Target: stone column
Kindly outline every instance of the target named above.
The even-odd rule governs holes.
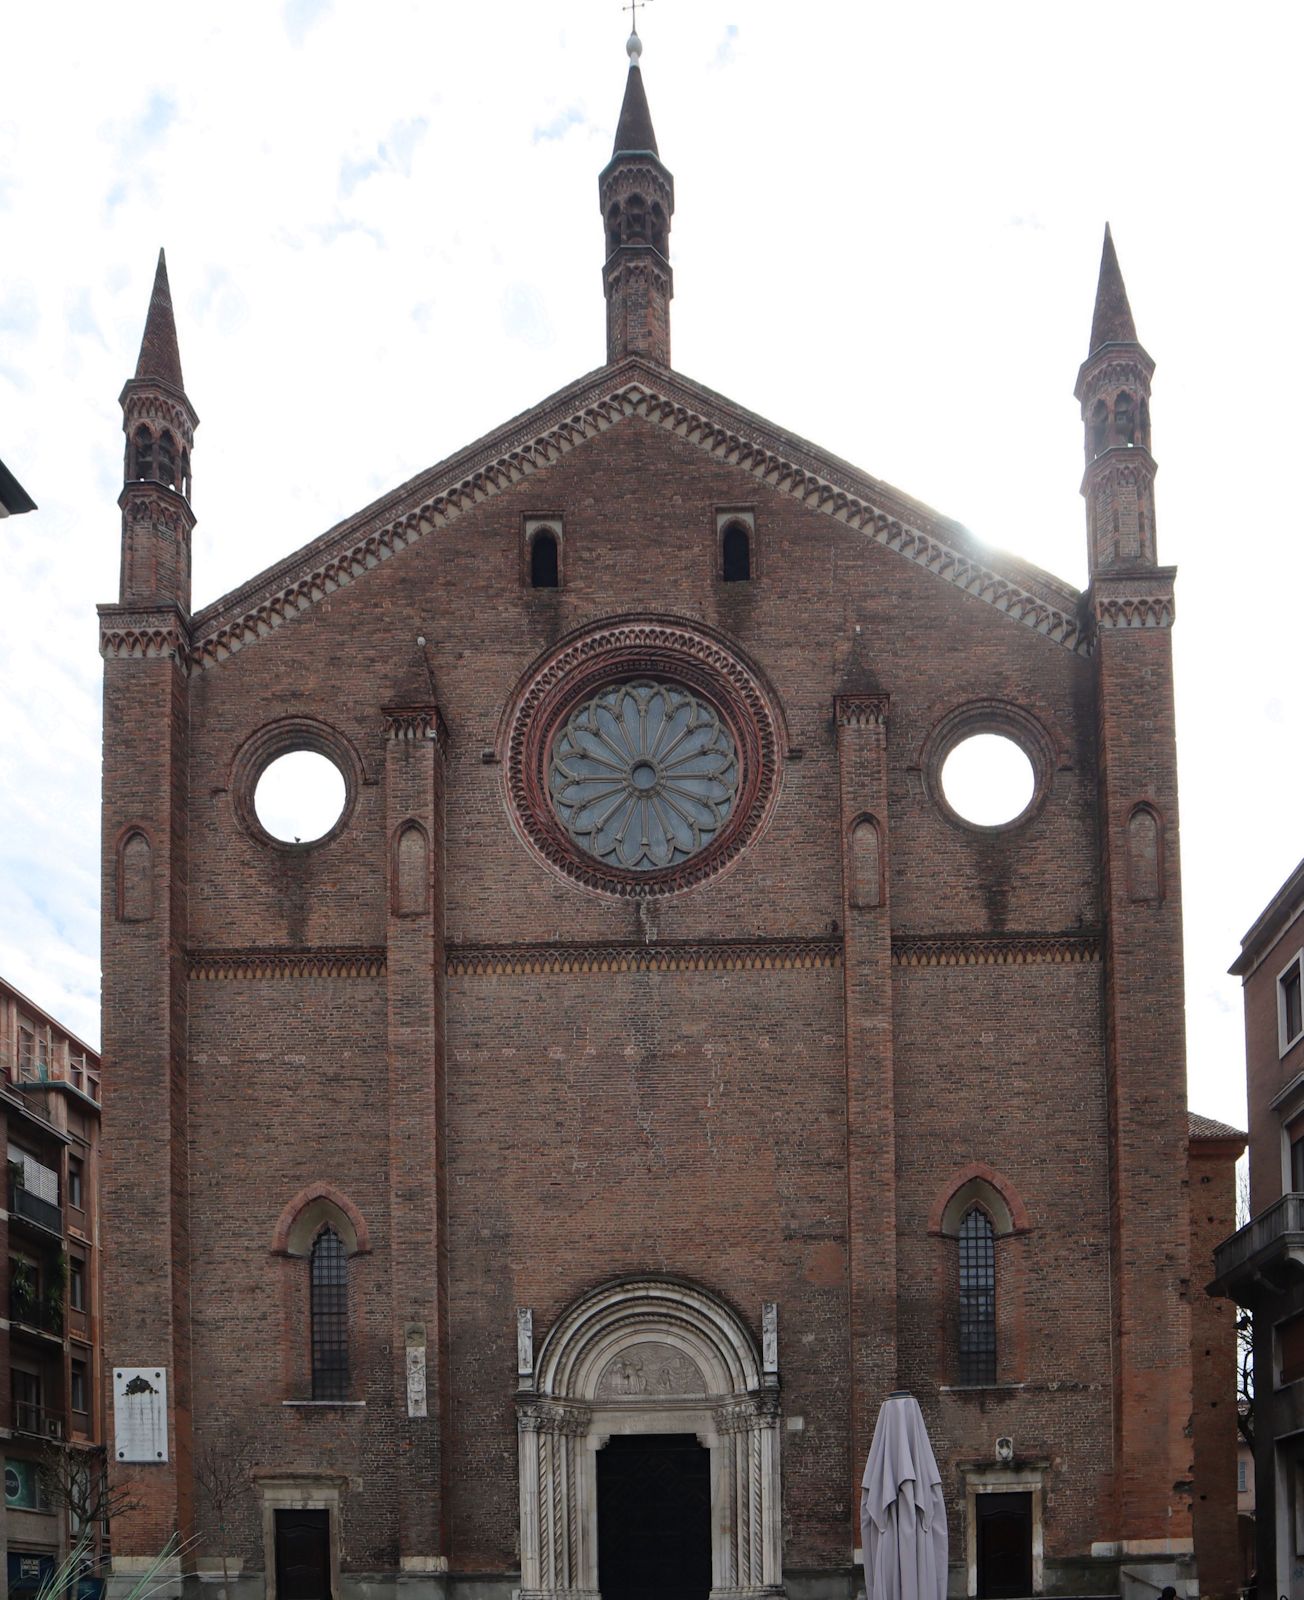
[[[587,1548],[588,1502],[589,1485],[583,1457],[592,1416],[589,1408],[522,1396],[517,1403],[522,1567],[521,1600],[572,1600],[597,1593],[597,1552]]]
[[[446,1571],[447,1553],[443,1523],[446,1354],[443,1176],[444,928],[444,726],[435,705],[386,707],[386,826],[388,1049],[392,1335],[405,1464],[397,1479],[400,1568],[409,1573]]]
[[[836,699],[843,882],[844,971],[848,1192],[847,1234],[851,1373],[850,1451],[854,1471],[867,1456],[878,1403],[897,1383],[894,1089],[887,760],[888,698],[876,695],[844,695]]]

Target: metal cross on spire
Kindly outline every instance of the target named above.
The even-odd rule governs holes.
[[[623,10],[629,11],[631,15],[631,33],[637,35],[637,10],[640,5],[645,5],[653,0],[627,0],[622,6]]]

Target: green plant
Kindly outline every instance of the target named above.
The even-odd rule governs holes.
[[[77,1540],[67,1555],[42,1583],[33,1600],[68,1600],[75,1593],[78,1580],[86,1572],[91,1556],[91,1542],[85,1538]],[[172,1567],[177,1558],[190,1547],[191,1541],[182,1542],[177,1535],[173,1536],[120,1600],[148,1600],[167,1586],[173,1576]]]
[[[30,1262],[20,1259],[11,1260],[10,1292],[13,1311],[19,1319],[25,1319],[34,1305],[37,1297],[36,1278]]]

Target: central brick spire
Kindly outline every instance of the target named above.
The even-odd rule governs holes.
[[[600,176],[600,199],[606,235],[604,286],[607,303],[607,357],[609,364],[634,353],[670,366],[669,303],[674,291],[669,259],[669,234],[674,205],[673,177],[661,163],[640,67],[641,42],[634,32],[627,43],[630,67],[611,160]]]

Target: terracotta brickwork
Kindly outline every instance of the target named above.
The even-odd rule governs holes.
[[[706,1296],[758,1375],[754,1395],[711,1394],[712,1459],[736,1461],[753,1543],[719,1533],[717,1587],[760,1593],[776,1559],[794,1592],[846,1596],[854,1579],[858,1480],[881,1399],[904,1383],[923,1403],[949,1496],[956,1586],[965,1587],[966,1496],[989,1480],[1004,1436],[1038,1498],[1043,1588],[1109,1594],[1129,1562],[1174,1578],[1190,1571],[1192,1395],[1175,768],[1166,610],[1135,610],[1168,576],[1116,565],[1089,596],[975,545],[957,526],[665,370],[665,350],[614,349],[612,363],[192,618],[130,597],[105,611],[105,1020],[114,1254],[110,1360],[170,1368],[173,1450],[114,1544],[128,1558],[196,1517],[189,1451],[240,1431],[253,1473],[231,1540],[249,1583],[274,1585],[275,1503],[327,1506],[340,1574],[443,1591],[474,1575],[505,1597],[529,1556],[556,1595],[587,1588],[583,1436],[601,1448],[600,1402],[684,1405],[685,1360],[649,1380],[629,1361],[542,1396],[533,1357],[581,1297],[625,1280]],[[720,721],[739,771],[718,836],[657,875],[586,858],[551,808],[556,729],[594,687],[647,678],[678,684]],[[940,767],[953,743],[975,730],[1008,733],[1030,756],[1036,793],[1011,827],[964,824],[941,797]],[[256,818],[252,787],[271,756],[298,747],[328,755],[346,780],[342,821],[317,845],[273,842]],[[948,1205],[967,1183],[996,1230],[993,1380],[965,1384],[959,1372],[959,1256]],[[313,1392],[308,1253],[329,1227],[347,1255],[348,1392]],[[544,516],[565,527],[564,585],[530,588],[521,530]],[[718,513],[745,503],[763,564],[727,583],[717,562]],[[149,845],[154,895],[142,896],[138,854],[124,901],[119,841],[135,830]],[[1159,819],[1163,848],[1129,822],[1138,804]],[[619,147],[603,193],[631,195]]]

